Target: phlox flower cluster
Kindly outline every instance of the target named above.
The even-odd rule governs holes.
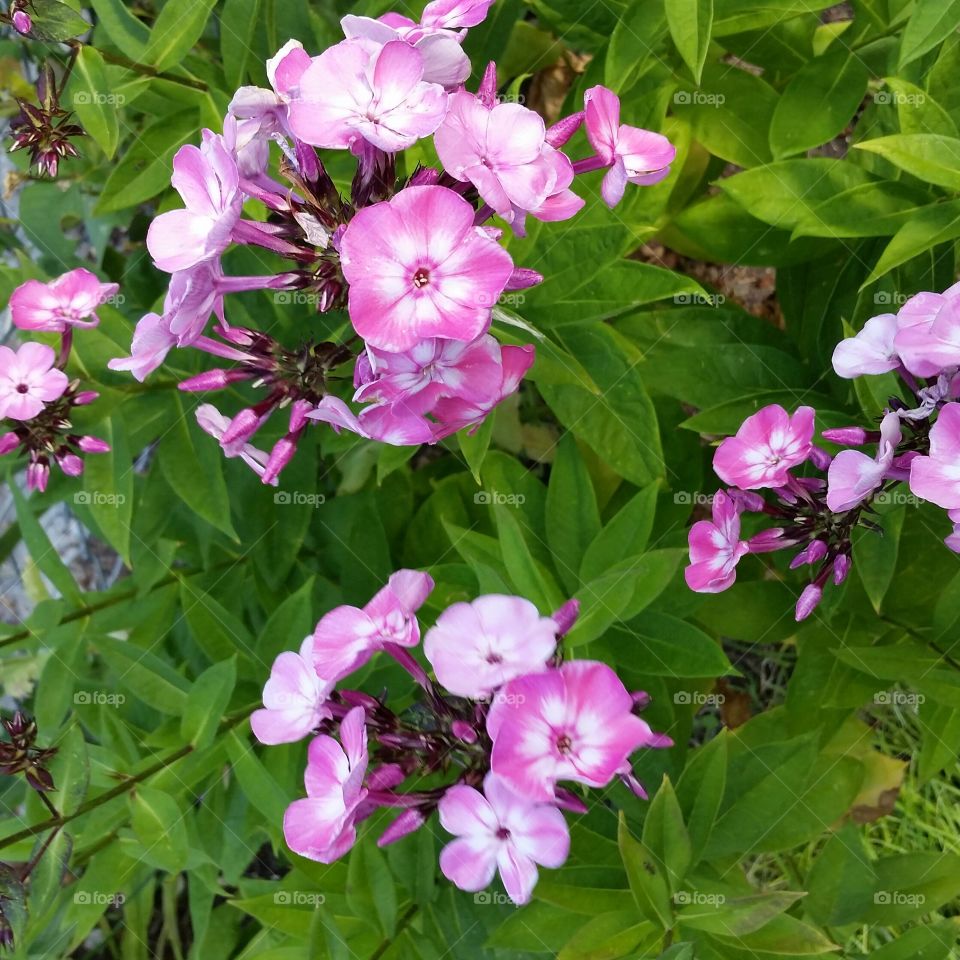
[[[688,585],[697,592],[720,592],[735,583],[737,563],[748,554],[796,548],[790,567],[812,565],[816,571],[797,602],[796,619],[803,620],[818,606],[827,582],[842,583],[852,566],[852,532],[860,525],[882,533],[873,516],[876,499],[904,482],[914,497],[944,507],[954,528],[945,541],[949,548],[960,553],[960,287],[960,283],[941,293],[921,292],[907,300],[896,314],[883,314],[869,319],[857,334],[838,343],[832,360],[835,373],[844,378],[895,373],[900,377],[901,396],[892,396],[876,424],[868,428],[855,425],[822,431],[822,439],[845,448],[833,456],[813,442],[815,410],[802,406],[791,415],[779,405],[768,406],[745,420],[735,436],[722,441],[714,454],[714,471],[729,488],[717,492],[712,501],[712,519],[695,522],[689,531],[690,563],[685,572]],[[775,524],[746,538],[741,533],[742,520],[749,513],[771,518]]]
[[[81,475],[85,466],[81,455],[109,452],[109,445],[99,438],[75,433],[70,418],[72,408],[92,403],[99,395],[95,392],[81,389],[80,381],[69,379],[65,371],[71,353],[74,330],[93,327],[98,323],[97,308],[119,291],[116,284],[100,282],[96,276],[82,268],[65,274],[49,283],[31,280],[19,286],[10,297],[9,307],[13,324],[22,331],[60,334],[59,352],[47,344],[31,341],[24,342],[16,349],[0,345],[0,417],[3,421],[0,437],[0,456],[18,451],[27,455],[27,487],[43,492],[47,487],[52,462],[71,478]]]
[[[562,638],[577,619],[577,601],[570,601],[550,616],[543,616],[531,602],[518,596],[488,595],[447,607],[423,637],[422,652],[431,669],[429,673],[412,653],[422,639],[417,614],[433,588],[432,578],[415,570],[399,570],[365,607],[340,606],[326,614],[298,650],[279,655],[263,691],[263,707],[250,717],[254,734],[265,744],[291,743],[309,736],[304,796],[286,810],[283,827],[287,846],[299,855],[328,864],[346,853],[357,840],[357,826],[380,808],[394,808],[398,814],[377,841],[382,847],[420,828],[435,811],[452,840],[440,852],[442,874],[463,890],[478,891],[489,885],[498,871],[512,901],[527,903],[542,867],[557,868],[567,859],[570,839],[563,811],[585,812],[583,801],[560,782],[602,788],[618,777],[639,795],[646,796],[631,770],[630,757],[638,748],[671,746],[669,738],[654,732],[637,714],[649,699],[644,693],[630,694],[612,669],[601,662],[563,659]],[[412,706],[396,714],[385,699],[344,688],[343,681],[380,653],[395,659],[417,683],[420,697]]]
[[[229,363],[179,384],[186,391],[218,390],[247,382],[261,397],[230,417],[209,404],[199,408],[200,425],[218,440],[226,457],[241,457],[268,483],[275,483],[309,424],[320,422],[387,444],[435,443],[460,429],[477,427],[498,403],[516,390],[535,359],[533,346],[502,345],[489,332],[500,295],[540,283],[542,276],[513,262],[502,241],[504,228],[522,236],[530,218],[551,222],[575,216],[585,201],[571,188],[578,173],[606,169],[602,196],[613,207],[630,183],[650,184],[666,176],[676,151],[662,135],[620,124],[618,97],[601,86],[586,92],[584,110],[548,128],[536,113],[519,104],[499,102],[495,65],[489,64],[475,92],[466,90],[472,67],[461,46],[467,30],[485,19],[493,0],[432,0],[418,23],[393,12],[378,19],[349,15],[342,20],[345,39],[314,57],[292,39],[266,65],[271,88],[242,87],[232,99],[221,133],[205,130],[202,144],[185,146],[174,156],[172,181],[184,207],[159,214],[148,229],[147,246],[157,268],[172,275],[164,305],[137,323],[130,356],[110,363],[142,380],[160,366],[173,348],[195,348]],[[348,331],[342,342],[317,341],[307,328],[300,343],[283,345],[267,332],[230,325],[224,308],[227,295],[256,290],[315,303],[319,312],[345,311]],[[225,276],[222,257],[237,246],[255,247],[287,262],[283,269],[261,276]],[[333,182],[320,151],[348,151],[357,163],[347,196]],[[290,414],[285,435],[267,451],[253,445],[254,435],[281,408]],[[441,165],[416,168],[399,155],[430,137]],[[582,125],[594,153],[575,162],[561,149]],[[335,386],[353,379],[353,396],[338,396]]]

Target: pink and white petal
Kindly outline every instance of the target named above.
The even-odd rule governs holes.
[[[424,37],[416,42],[416,48],[423,58],[423,80],[449,88],[457,87],[469,77],[471,72],[471,61],[455,38],[444,34],[432,34]]]
[[[440,823],[446,831],[457,836],[478,836],[492,839],[500,825],[499,821],[487,799],[477,789],[461,784],[457,784],[447,789],[440,801],[438,808]]]
[[[385,44],[398,39],[397,29],[382,20],[375,19],[370,17],[354,15],[345,15],[340,22],[344,35],[349,39],[356,37],[364,37],[380,44]]]
[[[258,709],[251,714],[250,722],[253,733],[262,744],[275,745],[296,742],[309,735],[316,725],[311,712]]]
[[[214,227],[214,221],[206,216],[199,215],[185,209],[167,212],[156,217],[149,227],[146,241],[148,249],[158,269],[171,273],[195,266],[207,257],[207,240]]]
[[[283,830],[286,843],[292,851],[302,856],[322,862],[329,862],[336,857],[330,857],[328,851],[330,847],[338,838],[342,821],[342,814],[339,818],[329,803],[309,798],[304,798],[293,802],[285,811],[283,822]]]
[[[376,55],[373,72],[373,84],[377,94],[377,112],[387,112],[404,105],[422,79],[423,75],[423,57],[413,46],[403,41],[393,40],[385,44]]]
[[[377,626],[365,611],[351,606],[341,606],[329,612],[318,622],[313,635],[313,664],[318,675],[333,680],[338,680],[365,662],[373,652],[378,631]]]
[[[606,204],[612,209],[616,207],[623,198],[628,181],[628,176],[622,160],[617,159],[604,176],[601,186],[601,194]]]
[[[497,863],[504,888],[515,905],[523,905],[529,901],[538,879],[538,870],[533,860],[526,856],[512,842],[506,842],[500,846],[497,856]]]
[[[431,0],[424,9],[421,21],[422,26],[444,29],[456,29],[476,26],[485,19],[494,0]]]
[[[569,189],[564,189],[550,196],[537,208],[529,211],[531,215],[542,221],[549,222],[555,222],[569,219],[577,214],[585,206],[585,200]]]
[[[483,889],[491,883],[497,868],[497,844],[486,838],[471,837],[457,839],[445,846],[440,854],[439,862],[441,871],[446,878],[461,890],[475,892]]]
[[[541,117],[533,111],[518,103],[502,103],[495,106],[490,114],[487,136],[487,156],[497,166],[519,166],[533,163],[540,158],[545,136],[545,126]]]
[[[435,582],[430,575],[418,570],[402,569],[393,573],[388,580],[388,585],[404,609],[411,614],[416,612],[423,604],[434,588]]]
[[[704,593],[719,593],[729,588],[736,580],[736,568],[727,570],[727,565],[719,563],[714,559],[691,564],[685,568],[684,575],[687,586],[695,592]]]
[[[0,417],[6,417],[13,420],[22,421],[31,420],[41,412],[44,406],[43,402],[33,395],[13,392],[0,397]]]
[[[23,330],[46,330],[53,331],[63,329],[64,323],[58,317],[63,304],[61,299],[50,286],[34,279],[26,282],[18,287],[10,297],[9,304],[13,324]]]
[[[509,826],[512,841],[522,853],[529,857],[537,863],[549,868],[559,868],[568,858],[570,846],[570,836],[567,824],[562,812],[555,806],[547,804],[534,806],[526,811],[521,822],[511,819]]]
[[[828,470],[828,487],[826,501],[830,510],[834,512],[845,512],[858,504],[882,483],[885,468],[867,455],[855,450],[842,450],[832,461]]]
[[[466,239],[472,237],[473,224],[475,213],[474,208],[455,191],[439,186],[406,187],[389,202],[407,228],[411,240],[418,251],[436,262],[442,262],[461,249]]]
[[[208,217],[215,217],[219,211],[219,205],[213,198],[210,185],[213,174],[207,159],[200,148],[191,144],[180,147],[173,160],[173,173],[171,177],[171,184],[181,196],[188,210],[196,214]]]
[[[52,369],[56,356],[52,347],[32,341],[28,341],[20,346],[16,353],[13,368],[18,371],[21,376],[27,377],[33,374],[45,374]]]
[[[361,764],[365,765],[367,754],[366,717],[364,709],[358,706],[351,709],[343,719],[340,726],[340,737],[347,757],[353,770],[358,768]]]
[[[949,510],[960,508],[960,465],[948,464],[930,457],[920,456],[911,461],[909,487],[914,495]]]
[[[931,455],[940,460],[945,460],[955,463],[960,463],[960,403],[947,403],[941,409],[937,419],[930,431],[930,447]]]
[[[620,126],[620,102],[618,97],[606,87],[596,86],[586,91],[584,99],[585,107],[585,127],[590,144],[602,159],[608,163],[613,162]]]

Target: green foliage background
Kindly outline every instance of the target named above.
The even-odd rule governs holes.
[[[917,291],[951,285],[960,230],[960,3],[951,0],[856,0],[824,15],[825,0],[500,0],[466,43],[476,67],[497,58],[502,85],[522,94],[541,70],[563,58],[582,66],[564,105],[575,110],[586,87],[605,82],[623,97],[624,120],[668,133],[680,154],[665,183],[632,191],[613,214],[599,200],[599,174],[578,185],[589,206],[571,223],[539,224],[510,248],[517,263],[543,272],[546,282],[509,308],[543,334],[530,384],[476,434],[418,453],[312,429],[281,481],[286,503],[197,430],[191,411],[202,399],[176,392],[176,381],[200,369],[198,358],[179,352],[143,386],[105,367],[128,349],[133,322],[162,298],[165,277],[152,267],[143,242],[152,213],[178,205],[169,188],[170,158],[205,125],[217,130],[235,87],[265,81],[263,61],[293,36],[315,53],[337,40],[343,13],[380,14],[395,4],[272,0],[69,0],[96,22],[66,93],[89,137],[57,183],[29,181],[19,193],[19,226],[4,224],[0,303],[21,282],[87,264],[120,283],[125,302],[102,310],[100,328],[77,335],[75,371],[103,391],[82,425],[112,442],[112,455],[89,458],[82,485],[56,477],[45,497],[16,498],[18,523],[0,541],[6,555],[22,540],[51,590],[24,624],[0,628],[1,677],[31,675],[42,744],[58,746],[53,800],[65,820],[28,886],[17,957],[364,958],[766,958],[830,953],[888,960],[954,957],[960,856],[955,813],[960,722],[960,569],[941,541],[946,520],[931,508],[893,502],[882,515],[886,535],[858,543],[853,574],[802,627],[791,616],[802,578],[777,558],[744,560],[736,587],[716,597],[694,596],[682,582],[687,527],[714,488],[710,443],[763,404],[815,405],[820,428],[876,418],[890,389],[881,377],[850,385],[831,374],[828,357],[844,333]],[[445,837],[436,822],[384,852],[374,846],[375,823],[347,860],[327,867],[291,856],[281,841],[282,810],[300,792],[305,746],[254,747],[247,722],[275,654],[296,647],[321,614],[339,603],[364,603],[397,566],[426,567],[439,584],[422,615],[428,625],[447,603],[495,590],[522,593],[547,612],[573,593],[584,612],[569,641],[573,654],[614,663],[629,687],[651,692],[650,722],[678,746],[641,755],[636,770],[654,798],[643,804],[619,785],[590,797],[590,814],[573,818],[572,858],[561,871],[543,871],[532,905],[516,911],[500,894],[462,895],[439,877],[435,858]],[[774,268],[782,324],[761,319],[693,279],[630,256],[650,240],[695,261]],[[53,550],[36,517],[62,498],[132,569],[108,592],[84,593]],[[0,858],[26,862],[51,829],[47,812],[20,780],[0,779]],[[229,318],[294,342],[345,322],[261,293],[232,297]],[[404,677],[378,661],[363,678],[363,688],[404,697]],[[243,250],[227,258],[228,273],[262,273],[266,264]],[[749,705],[745,724],[714,708],[721,693]],[[497,332],[510,343],[529,339],[502,313]],[[0,42],[6,75],[23,41]]]

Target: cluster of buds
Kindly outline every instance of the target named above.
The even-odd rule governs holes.
[[[95,309],[118,292],[117,284],[102,283],[91,273],[81,268],[65,274],[48,284],[35,280],[28,281],[13,292],[9,303],[13,324],[23,331],[60,333],[60,347],[58,353],[50,346],[32,341],[24,343],[16,350],[0,345],[0,413],[5,431],[0,436],[0,456],[20,450],[27,458],[27,484],[29,489],[43,492],[48,484],[52,462],[56,463],[66,476],[78,477],[84,470],[82,455],[109,452],[109,445],[99,438],[74,432],[71,418],[73,408],[90,404],[98,398],[97,392],[83,389],[78,380],[70,380],[65,371],[71,352],[74,328],[89,328],[99,323]]]
[[[672,740],[653,731],[637,714],[650,700],[645,693],[630,694],[612,669],[599,661],[565,661],[561,640],[577,620],[578,602],[570,601],[548,618],[521,596],[488,595],[447,607],[422,640],[432,677],[411,651],[421,642],[417,613],[434,587],[427,573],[401,569],[364,608],[341,606],[326,614],[298,650],[279,655],[263,692],[264,707],[250,718],[254,734],[265,744],[290,743],[311,735],[305,779],[306,797],[290,804],[283,823],[286,842],[295,853],[326,864],[346,854],[356,841],[356,825],[382,807],[399,811],[377,842],[383,847],[419,829],[435,811],[452,840],[440,854],[441,872],[460,889],[478,891],[489,885],[498,869],[509,897],[516,903],[527,903],[537,880],[537,865],[558,868],[569,854],[569,833],[562,811],[587,812],[581,798],[557,782],[571,781],[598,789],[619,778],[639,796],[646,797],[628,759],[639,748],[671,747]],[[337,687],[340,682],[380,652],[390,656],[408,671],[421,697],[399,715],[389,708],[385,698]]]
[[[691,564],[686,570],[687,584],[697,592],[720,592],[735,583],[737,562],[747,554],[799,548],[790,566],[815,565],[817,570],[797,601],[796,618],[801,621],[817,608],[828,580],[840,585],[851,568],[853,531],[858,527],[883,532],[875,518],[877,501],[904,482],[917,501],[929,501],[946,509],[954,530],[944,541],[953,550],[960,553],[960,401],[960,287],[959,283],[943,293],[922,292],[907,300],[897,314],[884,314],[869,319],[860,332],[837,345],[832,359],[835,372],[844,379],[895,372],[900,376],[903,396],[891,396],[876,425],[868,429],[857,425],[821,431],[824,440],[846,448],[833,456],[813,443],[815,411],[803,406],[791,415],[777,405],[767,407],[745,420],[735,436],[723,440],[714,454],[714,471],[731,488],[713,497],[712,519],[695,522],[689,534]],[[743,514],[758,513],[773,519],[776,525],[745,539],[740,536]],[[796,476],[790,470],[807,463],[814,475]]]
[[[306,423],[320,421],[377,441],[401,445],[434,443],[460,429],[476,427],[503,398],[516,391],[534,359],[533,346],[502,346],[489,332],[502,293],[529,287],[544,279],[534,271],[515,267],[492,217],[520,236],[529,217],[549,222],[573,217],[585,203],[570,187],[578,174],[606,169],[602,195],[611,207],[620,201],[628,183],[651,184],[666,176],[676,151],[663,136],[621,124],[617,96],[600,86],[587,91],[583,110],[547,129],[539,115],[519,104],[499,102],[495,65],[488,66],[475,94],[464,88],[472,67],[461,46],[467,30],[484,20],[493,0],[432,0],[417,23],[397,14],[342,18],[345,39],[315,57],[292,39],[266,65],[271,88],[242,87],[233,97],[220,135],[206,129],[201,146],[186,145],[175,157],[172,181],[185,208],[159,214],[148,230],[147,247],[157,267],[172,275],[162,314],[149,314],[137,324],[130,356],[110,363],[142,380],[162,364],[170,349],[190,347],[238,364],[187,380],[182,390],[220,389],[244,380],[267,395],[229,418],[208,404],[197,410],[202,428],[220,439],[225,455],[242,457],[270,484],[292,456]],[[225,296],[255,290],[272,291],[276,303],[310,303],[317,311],[346,310],[352,329],[341,343],[314,342],[308,332],[296,347],[283,347],[266,332],[232,329],[225,319]],[[260,248],[287,261],[282,271],[268,276],[225,277],[221,259],[235,244]],[[349,150],[357,164],[349,195],[341,196],[317,150]],[[398,177],[397,155],[432,136],[440,167],[418,167],[407,177]],[[273,411],[291,406],[290,427],[268,454],[250,443]],[[561,149],[583,126],[592,153],[575,163]],[[331,378],[333,362],[352,365],[353,397],[334,394],[331,381],[351,381],[350,370]],[[206,334],[213,316],[216,338]]]
[[[56,178],[61,160],[79,155],[70,140],[85,135],[84,129],[72,121],[72,113],[61,106],[60,99],[61,92],[52,67],[45,63],[37,85],[37,103],[33,104],[21,98],[17,98],[19,112],[10,122],[10,130],[12,137],[11,152],[23,149],[30,150],[31,163],[42,174]],[[26,26],[30,19],[22,10],[13,14],[15,26],[17,14],[21,16],[21,24]]]
[[[46,767],[56,752],[56,748],[38,748],[35,743],[38,732],[36,722],[20,711],[16,711],[12,719],[3,718],[0,723],[8,738],[0,741],[0,775],[15,775],[23,773],[29,785],[38,792],[45,793],[55,789],[52,777]]]

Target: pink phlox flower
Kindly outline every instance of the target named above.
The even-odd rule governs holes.
[[[268,454],[248,443],[244,443],[240,446],[222,442],[224,435],[231,423],[230,419],[225,416],[213,406],[209,404],[203,404],[196,409],[196,419],[201,428],[209,435],[217,439],[220,444],[225,456],[229,458],[238,457],[252,469],[258,476],[263,477],[268,459]],[[274,479],[270,485],[276,486],[278,481]]]
[[[20,329],[50,332],[64,332],[73,327],[85,328],[94,327],[100,322],[96,312],[97,308],[119,291],[119,285],[115,283],[102,283],[94,274],[80,267],[67,273],[48,283],[32,279],[19,286],[9,298],[12,323]]]
[[[177,344],[177,337],[171,333],[169,321],[161,315],[151,313],[146,315],[137,323],[134,333],[129,357],[111,359],[107,364],[109,369],[117,371],[130,371],[138,381],[144,381],[147,376],[161,365],[169,352]]]
[[[881,314],[868,320],[857,334],[841,341],[834,350],[832,361],[833,367],[838,376],[849,379],[865,375],[875,375],[895,370],[900,364],[900,359],[893,343],[900,326],[895,314]]]
[[[345,402],[336,396],[328,395],[323,398],[312,411],[306,414],[307,419],[328,423],[338,432],[344,429],[366,439],[397,446],[413,446],[434,442],[434,428],[430,421],[421,415],[407,409],[401,404],[379,403],[365,407],[358,415],[353,413]]]
[[[423,81],[424,63],[420,53],[406,42],[393,41],[380,45],[363,37],[356,37],[334,45],[315,58],[300,79],[298,95],[289,103],[288,121],[293,134],[306,143],[325,148],[349,148],[362,140],[385,152],[396,152],[410,147],[419,139],[433,133],[441,123],[447,107],[447,94],[440,85]]]
[[[407,187],[389,200],[363,208],[355,215],[340,239],[341,265],[349,286],[349,314],[356,332],[373,347],[390,352],[407,351],[423,339],[436,338],[473,341],[489,328],[493,308],[514,271],[510,255],[474,223],[474,207],[452,190],[439,186]]]
[[[534,604],[522,597],[495,595],[481,596],[471,603],[461,602],[448,607],[424,637],[424,654],[430,662],[440,684],[458,697],[484,698],[507,682],[526,673],[542,671],[556,650],[557,624],[552,618],[542,617]]]
[[[768,487],[782,487],[790,478],[789,469],[807,461],[811,451],[815,412],[811,407],[802,406],[791,416],[782,407],[775,404],[763,408],[745,420],[735,436],[724,439],[716,451],[713,464],[715,472],[727,484],[749,490]]]
[[[914,457],[910,465],[909,486],[914,495],[949,510],[960,510],[960,403],[948,403],[941,408],[937,419],[931,428],[929,435],[930,447],[928,455]]]
[[[318,736],[310,743],[305,778],[306,798],[295,801],[286,809],[283,825],[285,839],[291,850],[306,858],[324,863],[331,863],[349,851],[356,841],[355,823],[359,808],[368,794],[362,783],[368,762],[367,741],[364,709],[357,707],[349,711],[340,723],[340,742],[327,735]]]
[[[170,273],[187,269],[207,260],[219,257],[229,244],[232,232],[241,215],[243,197],[239,189],[239,173],[236,160],[220,136],[204,129],[202,146],[186,145],[174,157],[171,183],[184,200],[185,208],[161,214],[152,222],[147,235],[147,247],[158,268]]]
[[[684,572],[687,585],[694,591],[704,593],[722,592],[735,582],[737,564],[750,550],[748,543],[740,535],[740,508],[725,492],[717,491],[712,500],[712,521],[702,520],[693,524],[688,534],[689,550],[691,563]]]
[[[922,292],[909,299],[901,308],[897,315],[899,330],[894,339],[894,346],[908,372],[921,377],[935,377],[943,370],[960,366],[960,282],[942,293]]]
[[[312,656],[313,637],[308,635],[298,652],[289,651],[282,653],[275,659],[270,676],[263,690],[263,708],[255,711],[251,716],[251,727],[255,736],[262,743],[271,745],[298,741],[313,731],[321,721],[330,717],[332,713],[325,704],[335,685],[319,677],[313,665]]]
[[[318,675],[338,680],[362,666],[379,650],[390,644],[402,647],[415,647],[420,641],[419,625],[415,615],[433,588],[435,582],[427,573],[405,569],[393,573],[386,584],[363,609],[344,604],[330,611],[318,622],[313,635],[313,662]]]
[[[498,869],[508,895],[517,906],[528,902],[538,879],[537,864],[555,869],[564,863],[569,853],[570,837],[563,814],[553,803],[536,802],[515,793],[503,779],[489,772],[484,780],[482,793],[472,787],[461,784],[454,785],[445,792],[438,809],[441,826],[457,838],[442,849],[440,856],[440,866],[444,876],[462,890],[474,892],[488,887]]]
[[[828,472],[827,505],[832,512],[843,512],[851,509],[872,494],[883,482],[893,462],[895,450],[901,439],[900,416],[895,412],[888,412],[883,419],[875,459],[857,450],[846,449],[837,454],[830,465]]]
[[[0,416],[19,421],[31,420],[39,414],[47,404],[59,399],[67,388],[69,381],[67,376],[62,370],[55,368],[56,355],[52,347],[34,342],[26,342],[15,351],[8,346],[0,346]]]
[[[651,185],[665,178],[676,155],[676,150],[666,137],[660,134],[620,123],[620,100],[613,92],[602,86],[595,86],[586,91],[584,121],[588,140],[600,159],[609,169],[603,181],[601,192],[605,201],[611,208],[617,205],[623,197],[627,182],[641,185]]]
[[[515,678],[500,688],[487,715],[487,731],[493,742],[491,765],[493,772],[504,778],[515,791],[534,799],[548,801],[554,798],[554,787],[558,780],[572,780],[596,787],[605,786],[623,770],[631,753],[641,746],[653,746],[663,742],[633,711],[635,702],[614,671],[603,663],[580,660],[565,662],[561,667]]]

